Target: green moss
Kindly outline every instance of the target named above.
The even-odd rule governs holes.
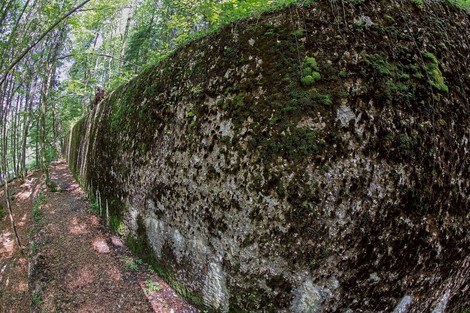
[[[431,63],[438,64],[438,61],[436,57],[433,53],[426,51],[424,52],[423,53],[423,57],[429,61],[431,61]]]
[[[308,86],[312,85],[313,84],[320,79],[321,79],[321,74],[318,72],[313,72],[311,73],[313,74],[302,77],[301,81],[303,85]]]
[[[376,72],[378,74],[384,76],[391,76],[395,69],[395,66],[394,66],[387,61],[384,57],[382,53],[377,53],[369,55],[365,55],[365,62],[371,66]]]
[[[244,106],[244,101],[246,94],[244,93],[240,93],[236,95],[233,100],[234,105],[238,108]]]
[[[111,215],[109,218],[109,224],[111,228],[112,229],[118,234],[122,236],[123,235],[125,235],[125,226],[122,220],[121,220],[115,215]]]
[[[222,136],[220,139],[221,142],[227,145],[230,144],[231,140],[232,139],[228,136]]]
[[[306,57],[304,61],[304,67],[309,67],[314,70],[318,70],[318,65],[316,59],[313,57]]]
[[[295,36],[296,37],[300,37],[304,35],[306,31],[304,30],[306,29],[300,28],[296,30],[292,32],[291,31],[291,35]]]
[[[310,86],[320,79],[321,79],[321,75],[319,71],[318,65],[316,59],[312,57],[305,57],[301,71],[302,72],[301,79],[301,83],[305,86]]]
[[[291,161],[298,159],[300,157],[306,157],[317,152],[318,148],[316,134],[313,130],[306,128],[295,128],[289,133],[285,134],[279,138],[272,138],[263,140],[262,138],[257,138],[254,143],[252,141],[253,146],[261,146],[264,150],[265,158],[272,161],[279,156]]]
[[[312,68],[308,67],[304,67],[302,70],[302,77],[311,76],[312,72],[313,72]]]
[[[265,32],[264,35],[267,36],[272,36],[276,35],[276,32],[272,30],[269,30]]]
[[[423,56],[427,61],[425,68],[427,72],[428,80],[428,82],[431,86],[440,91],[447,92],[449,91],[449,89],[445,82],[444,78],[439,68],[439,64],[437,59],[435,55],[430,52],[425,52],[424,51]]]
[[[399,59],[393,58],[384,52],[380,52],[369,55],[364,55],[365,62],[372,69],[366,73],[373,79],[370,85],[370,91],[376,92],[382,103],[390,104],[392,103],[400,105],[408,105],[419,103],[416,99],[422,96],[426,97],[426,95],[420,93],[424,91],[423,86],[423,78],[428,78],[428,83],[434,87],[442,91],[447,90],[443,79],[437,67],[436,58],[431,54],[423,53],[425,60],[425,64],[418,62],[414,56],[409,53],[408,49],[402,49],[403,55]]]
[[[302,77],[301,81],[302,83],[303,84],[307,86],[311,85],[315,82],[314,78],[310,75],[309,75]]]
[[[200,296],[195,293],[191,291],[182,284],[176,280],[170,275],[167,275],[165,278],[168,283],[173,289],[175,291],[184,298],[189,300],[189,302],[198,307],[202,307],[203,305],[203,300]]]
[[[195,116],[197,114],[193,111],[190,110],[186,111],[185,115],[187,118],[191,118]]]
[[[327,105],[327,106],[332,105],[333,101],[332,97],[329,95],[323,95],[321,99],[322,103],[322,104]]]
[[[198,85],[191,88],[191,93],[197,96],[202,94],[203,92],[203,87],[200,85]]]
[[[93,197],[89,197],[90,199],[90,210],[95,214],[99,214],[99,204],[97,199]]]
[[[388,15],[384,15],[384,19],[390,23],[395,23],[395,20],[392,16]]]
[[[121,130],[125,124],[124,120],[127,115],[129,115],[129,113],[127,107],[124,102],[120,100],[116,100],[114,103],[113,110],[110,116],[110,125],[111,129],[113,132],[117,132]]]
[[[398,150],[398,155],[403,157],[410,158],[412,159],[416,157],[416,150],[419,144],[419,139],[418,134],[416,131],[412,130],[410,134],[406,132],[402,133],[397,136],[396,135],[392,135],[390,136],[395,137],[395,145],[398,147],[397,152]]]
[[[429,71],[430,76],[430,80],[429,82],[431,85],[432,86],[437,89],[444,92],[448,92],[449,90],[448,86],[446,85],[443,77],[442,74],[438,68],[435,68]]]
[[[311,76],[313,77],[314,81],[316,81],[320,79],[321,79],[321,74],[318,72],[312,72],[312,75]]]
[[[220,100],[217,102],[217,106],[218,106],[223,110],[228,110],[230,106],[230,104],[228,100]]]
[[[144,142],[140,144],[139,148],[140,152],[142,155],[146,153],[148,151],[148,147],[146,143],[145,144]]]
[[[32,208],[32,213],[33,221],[37,224],[41,222],[42,220],[42,216],[41,207],[45,202],[45,197],[44,193],[40,193],[37,198],[35,203]]]

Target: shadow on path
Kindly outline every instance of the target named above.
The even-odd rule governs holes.
[[[40,209],[41,215],[39,231],[35,237],[34,243],[36,252],[32,258],[31,285],[33,296],[33,306],[36,311],[53,312],[141,312],[199,312],[174,293],[165,283],[130,254],[122,240],[109,232],[100,222],[98,217],[90,213],[87,197],[74,179],[65,162],[60,161],[51,163],[51,179],[62,188],[61,192],[45,192],[45,201]],[[138,266],[129,266],[130,262]]]

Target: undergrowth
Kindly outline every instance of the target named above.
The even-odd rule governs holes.
[[[470,11],[470,0],[446,0],[450,3],[467,10]]]
[[[45,203],[45,197],[44,193],[40,193],[37,198],[35,203],[32,209],[32,214],[33,220],[36,224],[41,222],[42,218],[41,206]]]

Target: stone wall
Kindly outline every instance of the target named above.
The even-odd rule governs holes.
[[[151,260],[171,284],[194,303],[215,312],[413,312],[455,310],[470,308],[469,290],[470,262],[469,256],[470,134],[470,54],[469,15],[445,2],[420,4],[416,1],[349,1],[343,7],[335,1],[318,1],[306,7],[293,7],[236,23],[185,46],[112,93],[73,128],[65,148],[70,167],[101,206],[102,216],[116,231],[126,236],[130,245],[147,260]]]

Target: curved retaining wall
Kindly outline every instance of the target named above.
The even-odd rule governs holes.
[[[177,290],[197,304],[218,312],[375,312],[379,311],[416,312],[469,308],[469,219],[470,135],[469,16],[444,2],[431,4],[405,1],[350,1],[344,9],[334,1],[319,1],[307,7],[287,9],[228,26],[216,33],[192,42],[107,97],[73,128],[65,148],[69,165],[99,203],[103,217],[118,232],[126,236],[132,248],[152,262]]]

